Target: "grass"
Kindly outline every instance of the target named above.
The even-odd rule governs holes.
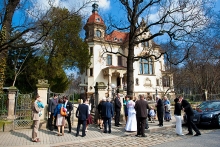
[[[0,121],[0,128],[4,127],[3,126],[3,125],[8,124],[14,123],[12,122],[14,121],[1,120]]]

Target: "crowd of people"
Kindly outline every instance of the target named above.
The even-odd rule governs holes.
[[[143,95],[140,95],[138,99],[135,97],[125,96],[124,102],[122,101],[119,92],[114,99],[114,101],[107,97],[103,97],[103,98],[99,103],[96,110],[96,119],[94,122],[91,115],[91,104],[88,99],[83,99],[83,103],[79,105],[77,109],[75,114],[78,119],[78,122],[75,136],[78,137],[79,135],[80,127],[82,124],[82,137],[86,136],[86,132],[88,131],[89,124],[97,123],[98,127],[103,130],[103,133],[111,133],[111,122],[114,117],[115,124],[116,128],[123,124],[120,123],[121,108],[124,107],[124,112],[126,125],[125,126],[125,131],[137,132],[136,136],[146,137],[145,133],[145,129],[149,129],[148,124],[149,119],[153,124],[157,118],[159,127],[163,127],[163,121],[171,121],[171,103],[165,95],[162,99],[157,96],[156,101],[155,107],[149,105],[147,100],[145,99]],[[70,119],[73,106],[71,102],[69,101],[67,96],[62,96],[64,97],[58,99],[58,95],[55,94],[54,97],[49,100],[48,109],[48,126],[49,130],[54,131],[52,130],[57,129],[57,136],[64,136],[64,129],[65,123],[67,120],[69,132],[67,133],[71,133],[72,128]],[[190,103],[181,96],[174,99],[174,114],[176,121],[176,135],[183,135],[182,130],[181,111],[185,112],[187,116],[188,132],[186,135],[193,135],[193,130],[197,133],[193,136],[197,136],[202,135],[192,120],[193,115],[193,111]],[[33,121],[32,142],[39,142],[38,132],[40,116],[42,115],[41,111],[44,107],[44,104],[42,103],[39,95],[38,94],[32,108],[33,113]],[[61,111],[65,111],[65,115],[61,112]]]

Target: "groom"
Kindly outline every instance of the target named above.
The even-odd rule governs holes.
[[[140,100],[137,101],[135,105],[136,114],[137,124],[137,135],[134,135],[137,137],[141,135],[141,137],[146,137],[145,132],[146,119],[148,115],[147,113],[147,109],[151,109],[150,108],[147,102],[147,101],[144,100],[144,96],[142,95],[140,95]]]

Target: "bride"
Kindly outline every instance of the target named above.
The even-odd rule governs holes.
[[[135,102],[134,102],[132,97],[130,97],[130,101],[127,102],[128,117],[128,118],[125,129],[127,131],[137,131],[137,125],[136,116],[136,112],[134,108],[135,104]]]

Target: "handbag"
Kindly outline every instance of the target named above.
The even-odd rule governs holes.
[[[64,109],[63,104],[60,110],[61,117],[62,116],[67,116],[67,114],[65,110]]]

